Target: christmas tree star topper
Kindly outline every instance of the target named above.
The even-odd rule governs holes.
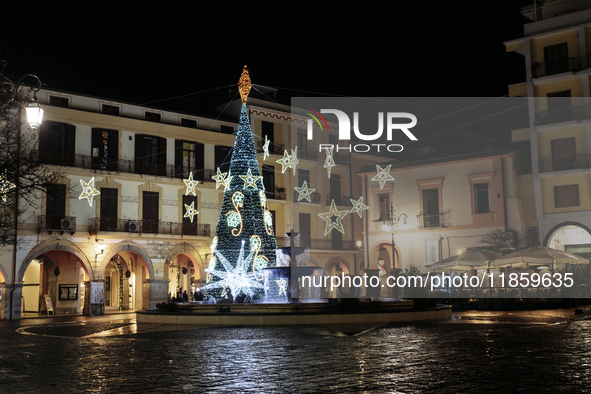
[[[329,212],[325,213],[319,213],[318,216],[325,221],[326,221],[327,225],[325,229],[324,235],[326,236],[333,228],[344,234],[345,232],[343,227],[342,220],[350,211],[338,211],[335,203],[334,198],[331,202],[331,206]],[[335,217],[335,220],[333,221],[332,217]]]
[[[80,182],[83,188],[83,192],[80,194],[79,199],[82,199],[87,198],[90,206],[92,206],[94,196],[99,195],[100,195],[100,192],[96,189],[94,187],[94,177],[87,183],[80,179]]]
[[[188,179],[183,180],[186,186],[186,190],[185,195],[189,195],[198,196],[196,195],[196,191],[195,189],[199,181],[194,181],[193,178],[192,172],[190,172],[190,175]]]

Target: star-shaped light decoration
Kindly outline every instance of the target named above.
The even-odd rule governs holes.
[[[350,199],[351,203],[353,204],[353,208],[348,212],[353,213],[357,213],[361,219],[362,215],[362,211],[365,210],[369,209],[369,207],[363,203],[363,196],[361,196],[358,200]]]
[[[199,214],[199,213],[194,207],[195,201],[194,201],[190,204],[192,205],[184,204],[186,212],[185,211],[184,218],[190,218],[191,222],[192,223],[193,223],[193,219],[195,215]]]
[[[215,254],[219,262],[221,262],[226,271],[216,270],[205,270],[214,277],[220,278],[218,280],[212,281],[197,290],[205,290],[217,288],[224,289],[228,287],[232,290],[232,294],[236,297],[242,293],[246,294],[252,297],[254,295],[253,288],[259,289],[263,289],[264,285],[256,280],[254,273],[249,269],[255,252],[253,249],[245,258],[244,256],[244,240],[243,240],[238,259],[235,268],[216,248]]]
[[[307,183],[307,181],[304,181],[302,187],[294,187],[295,190],[299,193],[297,201],[302,201],[300,200],[305,199],[309,202],[311,202],[311,198],[310,197],[312,192],[313,192],[317,189],[312,189],[308,188]]]
[[[330,180],[331,172],[331,168],[335,166],[335,163],[333,159],[333,148],[328,148],[330,149],[326,149],[326,157],[324,165],[324,168],[327,168],[328,173],[328,177]]]
[[[7,172],[5,169],[5,173],[0,177],[0,192],[3,202],[7,202],[6,193],[7,192],[17,186],[13,184],[7,180]]]
[[[327,225],[325,229],[324,235],[326,236],[333,228],[344,234],[345,232],[343,227],[342,220],[350,211],[338,211],[335,202],[333,198],[329,212],[325,213],[319,213],[318,216],[325,221],[326,221]],[[335,217],[335,220],[333,221],[332,217]]]
[[[87,198],[88,201],[90,206],[92,206],[94,196],[99,195],[100,195],[100,192],[96,189],[94,187],[94,176],[88,183],[84,182],[81,178],[80,182],[83,188],[83,192],[80,194],[79,199],[82,199]]]
[[[244,180],[244,184],[243,189],[248,189],[246,188],[251,187],[255,189],[259,189],[258,188],[256,184],[257,180],[261,179],[262,181],[262,176],[253,176],[250,167],[247,172],[247,175],[240,175],[238,176]]]
[[[377,175],[376,175],[370,180],[375,181],[379,181],[380,185],[380,189],[383,189],[384,186],[386,181],[390,180],[394,181],[395,180],[389,173],[389,172],[391,168],[391,164],[384,168],[383,168],[378,165],[376,165],[377,171]]]
[[[291,168],[291,157],[288,153],[287,150],[284,150],[284,154],[282,159],[276,161],[282,165],[282,173],[284,173],[285,172],[287,168]]]
[[[286,292],[286,288],[287,282],[284,278],[282,278],[278,280],[275,280],[279,287],[279,291],[278,295],[280,296],[283,294],[287,296]]]
[[[294,150],[293,148],[291,151],[291,163],[292,173],[294,177],[296,174],[296,168],[299,161],[297,157],[297,145]]]
[[[230,172],[228,172],[228,174],[225,179],[224,182],[224,191],[227,191],[230,187],[230,186],[233,176],[230,175]]]
[[[188,179],[183,180],[186,186],[186,190],[185,195],[190,195],[197,196],[195,188],[199,182],[200,181],[194,181],[193,178],[192,172],[190,172],[190,175]]]
[[[219,166],[217,169],[217,174],[211,177],[216,181],[216,189],[218,189],[220,185],[225,185],[225,179],[228,173],[226,172],[223,173],[221,172]]]
[[[265,135],[265,142],[263,146],[263,160],[265,160],[270,155],[269,153],[269,149],[270,139],[269,141],[267,135]]]

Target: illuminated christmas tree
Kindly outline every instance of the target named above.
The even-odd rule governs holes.
[[[209,295],[219,300],[225,297],[227,287],[231,288],[234,298],[246,293],[255,299],[261,297],[264,293],[262,269],[276,266],[276,252],[277,246],[272,225],[272,217],[267,206],[262,178],[260,172],[246,106],[246,102],[251,86],[249,75],[245,65],[239,84],[242,103],[239,125],[232,155],[229,173],[225,175],[225,192],[218,222],[216,234],[211,247],[211,257],[207,271],[207,284],[201,288]]]

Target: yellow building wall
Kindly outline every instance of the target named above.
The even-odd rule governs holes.
[[[523,212],[524,222],[525,227],[536,227],[537,225],[535,206],[534,202],[535,200],[535,194],[533,184],[533,176],[534,175],[530,174],[517,175],[517,196],[521,199]]]
[[[536,38],[531,40],[531,59],[532,64],[544,62],[544,47],[566,42],[568,47],[568,57],[579,57],[580,54],[577,30],[572,30]]]
[[[567,90],[571,90],[571,97],[583,97],[583,87],[581,82],[581,78],[574,78],[572,79],[539,85],[534,86],[534,95],[537,97],[546,97],[548,93]],[[536,104],[537,110],[547,110],[547,100],[537,99]]]
[[[508,86],[508,93],[509,97],[526,97],[527,95],[527,84],[526,82],[523,82],[514,84]]]
[[[558,177],[546,178],[542,178],[542,187],[543,209],[544,213],[558,213],[591,210],[590,185],[588,174],[583,174],[579,175],[575,175]],[[577,183],[579,190],[579,201],[580,205],[576,207],[555,208],[554,187],[559,186],[572,185]]]
[[[548,158],[552,157],[551,141],[554,140],[574,137],[576,146],[576,154],[587,154],[587,139],[586,132],[584,127],[578,126],[579,127],[568,128],[540,133],[538,133],[538,156],[541,158]]]

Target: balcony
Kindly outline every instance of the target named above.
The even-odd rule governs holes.
[[[275,143],[269,143],[269,153],[272,154],[283,155],[285,148],[283,145]],[[257,144],[258,149],[257,153],[262,153],[263,149],[264,141],[259,141],[258,146]]]
[[[282,200],[286,200],[286,190],[283,188],[276,188],[274,192],[267,190],[265,190],[265,197],[268,199]]]
[[[314,192],[310,194],[310,201],[303,199],[299,201],[298,200],[299,193],[295,190],[293,193],[293,202],[305,203],[309,203],[320,204],[321,202],[321,194],[318,192]]]
[[[419,220],[419,229],[428,229],[450,227],[450,211],[444,211],[444,212],[436,214],[420,215],[416,215]]]
[[[587,64],[589,60],[589,55],[585,56],[567,58],[555,61],[534,63],[532,66],[532,78],[538,78],[566,72],[575,72],[580,71],[587,67]]]
[[[333,244],[333,240],[329,239],[305,239],[300,236],[300,243],[298,247],[302,247],[306,248],[324,250],[356,250],[357,248],[355,242],[351,240],[344,240],[340,241],[339,248],[335,249]],[[276,237],[277,247],[288,247],[289,242],[287,237]]]
[[[149,220],[116,219],[106,218],[92,218],[89,222],[89,232],[96,234],[100,231],[115,232],[163,234],[172,235],[189,235],[210,237],[211,232],[211,228],[210,224],[201,224],[195,223],[187,225],[187,224],[172,222],[157,222]]]
[[[346,196],[342,195],[334,196],[328,194],[326,195],[326,199],[325,206],[330,206],[333,199],[335,203],[335,204],[339,206],[347,206],[352,205],[350,200],[352,199],[356,200],[358,199],[351,196]]]
[[[566,107],[540,111],[536,111],[536,125],[540,126],[545,125],[570,121],[580,121],[588,119],[591,119],[591,108],[586,106],[564,106]]]
[[[76,230],[76,217],[66,216],[50,216],[42,215],[38,217],[38,232],[47,231],[52,232],[56,231],[63,232],[69,232],[73,234]]]
[[[539,160],[539,172],[542,173],[550,172],[571,170],[576,169],[585,169],[590,168],[591,162],[591,154],[581,154],[573,156],[557,158],[555,157],[543,158]]]
[[[304,160],[317,161],[318,159],[318,154],[319,152],[312,150],[301,150],[301,152],[298,148],[297,156],[298,160]]]

